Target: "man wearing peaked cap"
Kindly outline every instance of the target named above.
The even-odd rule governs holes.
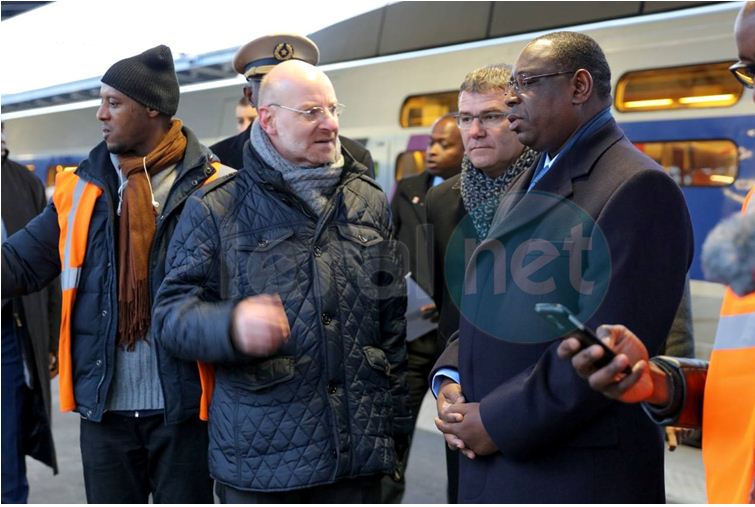
[[[300,60],[316,66],[319,62],[319,50],[312,40],[304,36],[293,34],[274,34],[261,37],[249,42],[240,48],[234,57],[233,64],[235,71],[248,79],[260,79],[271,70],[274,66],[283,61],[294,59]]]
[[[180,120],[173,118],[179,103],[179,88],[170,48],[162,45],[114,63],[103,75],[97,119],[101,122],[103,140],[74,171],[58,174],[52,202],[33,221],[2,244],[2,299],[36,291],[60,274],[63,298],[59,345],[60,409],[81,414],[80,442],[87,499],[90,503],[148,503],[150,494],[154,503],[213,503],[207,460],[207,426],[198,416],[201,392],[197,363],[179,359],[161,350],[151,331],[151,303],[162,279],[169,241],[187,196],[220,173],[232,170],[211,164],[212,154]]]
[[[305,36],[294,34],[272,34],[255,39],[240,47],[233,59],[234,69],[248,80],[242,92],[255,107],[262,78],[279,63],[289,60],[300,60],[313,65],[318,65],[320,56],[318,47],[312,40]],[[214,154],[218,156],[223,163],[239,170],[243,165],[242,152],[244,144],[251,138],[251,124],[246,130],[210,146]],[[369,176],[374,177],[374,165],[370,152],[359,143],[343,136],[339,136],[343,148],[358,162],[365,166]]]

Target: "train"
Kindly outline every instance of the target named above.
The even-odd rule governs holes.
[[[727,70],[737,55],[732,29],[740,3],[731,1],[673,11],[590,23],[560,28],[582,32],[594,38],[604,50],[612,71],[613,115],[630,140],[641,150],[656,160],[680,185],[691,213],[695,238],[695,256],[690,272],[700,357],[707,356],[717,321],[717,303],[724,288],[704,282],[699,258],[704,239],[716,222],[738,211],[747,192],[755,183],[755,108],[749,95]],[[468,71],[487,64],[512,63],[529,40],[547,31],[540,31],[369,58],[321,65],[335,86],[339,101],[347,106],[341,118],[341,133],[361,141],[369,149],[376,164],[376,180],[388,193],[400,175],[422,170],[424,152],[432,122],[442,115],[455,112],[458,86]],[[41,114],[5,115],[6,133],[13,158],[32,167],[45,182],[51,183],[57,170],[77,163],[101,138],[95,115],[97,105],[91,101],[81,107]],[[243,80],[238,78],[183,87],[178,115],[207,146],[234,133],[234,108],[242,92]]]

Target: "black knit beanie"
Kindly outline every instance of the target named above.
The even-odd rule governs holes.
[[[100,80],[105,84],[109,85],[140,103],[170,116],[174,115],[177,111],[179,99],[179,87],[170,48],[164,45],[159,45],[138,55],[120,60],[111,66]]]

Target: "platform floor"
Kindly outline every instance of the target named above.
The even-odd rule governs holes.
[[[79,449],[79,416],[71,413],[61,414],[54,405],[53,423],[60,473],[54,477],[50,469],[31,459],[27,459],[28,475],[30,486],[30,503],[86,503]],[[445,503],[445,474],[443,440],[433,424],[434,400],[429,392],[423,403],[407,470],[407,486],[403,503]],[[705,503],[704,473],[699,449],[682,446],[672,453],[666,453],[666,478],[667,500],[672,503]],[[57,400],[57,382],[53,382],[53,400]]]

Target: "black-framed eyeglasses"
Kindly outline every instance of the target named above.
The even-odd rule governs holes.
[[[575,73],[576,71],[564,71],[548,73],[531,76],[524,74],[513,75],[508,84],[515,93],[520,93],[524,91],[533,83],[540,79]]]
[[[737,80],[747,88],[752,89],[754,88],[753,81],[755,74],[755,64],[751,63],[750,64],[740,61],[729,67],[729,69]]]
[[[272,103],[269,107],[277,107],[300,114],[304,119],[310,122],[318,122],[326,119],[328,114],[329,115],[334,118],[338,118],[346,106],[343,104],[338,103],[326,108],[321,106],[314,106],[304,110],[294,108],[280,104]]]
[[[483,128],[496,128],[502,125],[509,114],[501,111],[488,111],[475,115],[464,113],[454,113],[458,127],[462,130],[467,130],[471,128],[475,119],[478,119]]]

